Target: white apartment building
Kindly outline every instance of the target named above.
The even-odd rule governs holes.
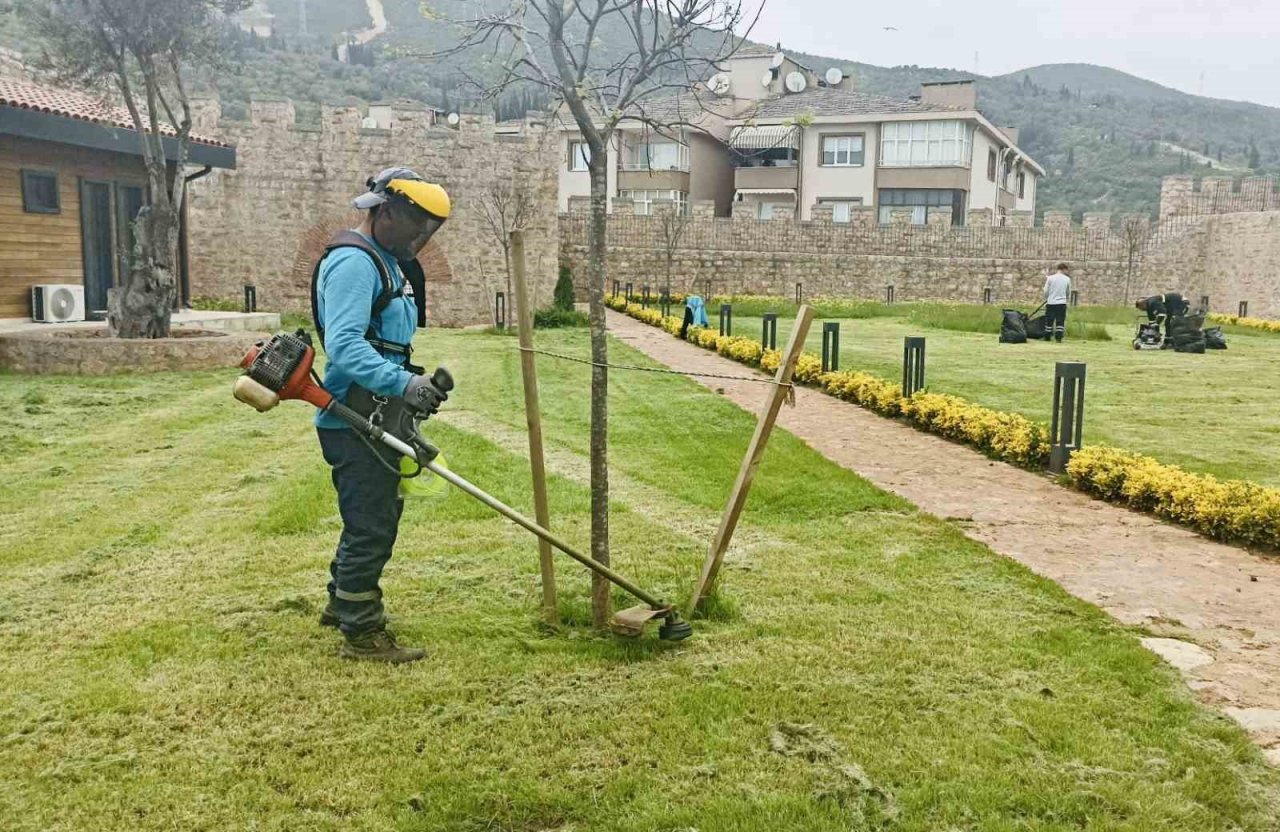
[[[924,224],[930,207],[950,207],[953,225],[963,225],[969,209],[989,209],[998,224],[1015,212],[1034,212],[1037,186],[1045,170],[1017,147],[1017,130],[997,127],[978,111],[973,81],[924,84],[919,96],[901,101],[856,91],[840,69],[829,70],[821,76],[778,51],[755,49],[733,57],[700,95],[663,102],[673,119],[690,125],[661,137],[639,123],[622,126],[610,151],[608,194],[632,198],[637,213],[649,213],[657,200],[669,200],[684,210],[693,201],[714,200],[717,216],[728,216],[734,203],[746,203],[748,214],[769,219],[778,206],[788,206],[799,219],[810,219],[815,205],[830,203],[834,221],[849,222],[856,208],[871,208],[882,225],[896,213],[909,209],[912,223]],[[567,211],[569,197],[590,195],[585,150],[575,129],[563,127],[564,157],[560,174],[560,208]],[[650,120],[660,120],[662,111],[648,104]]]

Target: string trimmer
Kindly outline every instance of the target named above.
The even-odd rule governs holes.
[[[662,618],[659,637],[673,642],[692,636],[692,628],[672,606],[646,592],[612,569],[577,551],[549,531],[437,462],[440,451],[422,436],[420,426],[426,417],[417,415],[385,425],[379,419],[366,417],[335,399],[320,383],[313,370],[315,352],[308,334],[302,329],[295,334],[281,333],[251,348],[241,363],[246,372],[238,378],[234,387],[234,397],[263,413],[285,400],[305,401],[338,418],[367,440],[380,443],[417,463],[419,467],[443,479],[637,598],[646,605],[621,611],[611,621],[611,628],[620,635],[639,636],[647,622]],[[452,390],[455,382],[447,370],[438,367],[431,380],[444,393]]]

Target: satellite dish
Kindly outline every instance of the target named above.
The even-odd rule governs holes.
[[[761,79],[761,85],[766,88],[770,87],[774,80],[774,72],[771,70],[765,72]]]
[[[844,80],[844,74],[842,70],[833,66],[825,72],[825,80],[829,86],[837,86]]]
[[[730,77],[725,73],[718,73],[708,80],[706,84],[707,88],[715,95],[722,96],[729,92],[731,85]]]
[[[365,129],[374,129],[378,128],[379,124],[377,119],[371,116],[369,116],[362,119],[361,126]]]
[[[780,68],[786,59],[785,53],[779,51],[773,55],[770,66],[774,69]]]
[[[452,112],[447,115],[446,120],[450,127],[456,127],[459,125],[461,120],[460,115],[456,112]]]
[[[793,93],[799,93],[805,90],[807,86],[807,81],[803,73],[796,71],[788,74],[785,80],[786,89]]]

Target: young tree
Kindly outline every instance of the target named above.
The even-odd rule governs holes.
[[[1126,307],[1129,303],[1132,283],[1141,264],[1142,256],[1151,233],[1149,217],[1140,215],[1131,215],[1123,218],[1120,224],[1120,236],[1127,257],[1126,274],[1123,303]]]
[[[497,180],[480,196],[479,203],[481,216],[486,226],[503,251],[506,280],[506,297],[510,303],[512,296],[512,273],[510,232],[525,230],[533,212],[532,188],[529,171],[516,171],[514,176]]]
[[[248,0],[42,0],[27,7],[43,42],[42,65],[61,82],[106,93],[112,90],[122,99],[136,130],[149,182],[148,200],[134,223],[135,244],[119,286],[109,291],[108,307],[109,325],[114,336],[130,338],[166,338],[170,331],[170,314],[177,292],[179,238],[192,119],[184,72],[193,64],[214,61],[223,40],[225,16],[249,7]]]
[[[752,16],[738,0],[509,0],[502,8],[459,23],[462,33],[460,44],[447,54],[484,48],[496,74],[477,81],[489,98],[517,84],[543,90],[571,119],[587,147],[590,194],[587,270],[592,362],[590,464],[591,498],[591,555],[600,563],[609,564],[609,515],[607,365],[608,358],[604,297],[607,275],[606,252],[609,149],[622,122],[638,121],[666,136],[693,113],[649,105],[677,97],[687,109],[697,105],[697,84],[706,80],[744,42],[764,1]],[[604,627],[609,615],[609,583],[594,575],[592,595],[594,623]],[[607,50],[599,36],[606,29],[624,47]]]
[[[679,248],[681,240],[690,222],[690,217],[686,212],[679,210],[679,206],[673,205],[666,205],[661,207],[659,213],[665,260],[665,275],[664,292],[670,294],[672,270],[675,254]]]

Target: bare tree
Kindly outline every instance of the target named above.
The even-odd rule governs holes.
[[[659,214],[665,261],[665,279],[663,291],[668,295],[670,294],[672,271],[675,254],[679,247],[683,236],[689,225],[690,219],[689,214],[685,211],[680,210],[680,205],[663,205],[657,214]]]
[[[1138,215],[1124,217],[1120,224],[1120,236],[1127,258],[1125,288],[1123,302],[1127,306],[1129,302],[1132,283],[1140,264],[1144,250],[1151,233],[1150,222],[1147,217]]]
[[[147,202],[134,223],[135,244],[120,286],[109,291],[108,314],[112,334],[128,338],[156,338],[170,335],[170,312],[176,298],[181,211],[186,185],[183,168],[187,164],[193,117],[184,76],[184,66],[216,60],[225,16],[249,7],[250,0],[42,0],[28,7],[43,42],[42,67],[62,82],[102,91],[114,90],[123,101],[138,136],[149,183]]]
[[[609,514],[607,368],[608,357],[604,297],[607,275],[606,255],[609,151],[621,123],[640,122],[667,136],[698,110],[697,84],[705,79],[742,44],[764,3],[752,15],[737,0],[512,0],[501,9],[460,23],[462,40],[450,54],[473,49],[487,49],[496,74],[487,79],[472,79],[490,98],[513,86],[526,85],[543,90],[568,114],[587,146],[590,199],[587,269],[592,363],[590,464],[593,559],[609,564]],[[609,616],[609,583],[594,575],[592,591],[593,620],[603,627]],[[626,47],[606,53],[599,36],[607,30]]]
[[[534,210],[531,184],[528,170],[508,178],[496,180],[480,197],[479,204],[482,219],[492,235],[503,249],[506,280],[506,297],[509,303],[512,296],[512,270],[510,246],[510,234],[514,231],[524,231],[528,225]]]

